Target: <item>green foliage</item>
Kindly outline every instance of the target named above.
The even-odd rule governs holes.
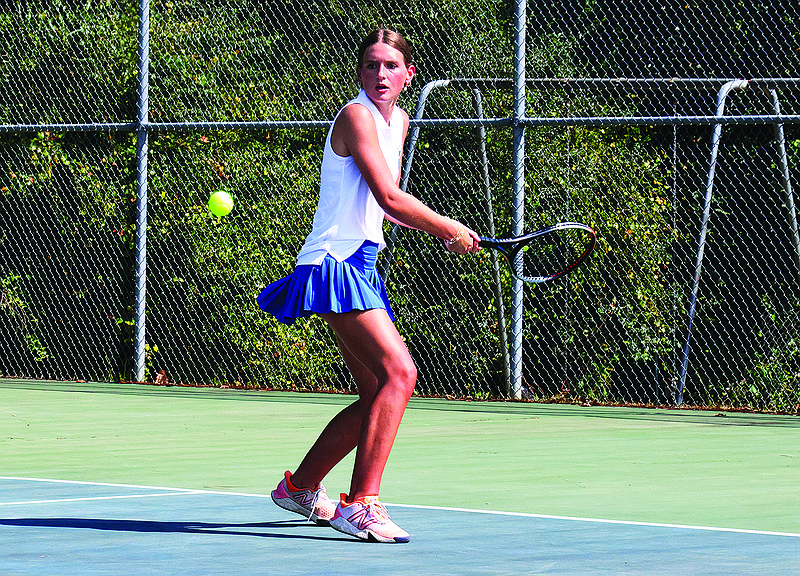
[[[527,209],[537,228],[552,221],[576,219],[586,222],[599,232],[599,246],[590,263],[564,282],[552,288],[528,291],[524,314],[535,335],[530,356],[546,366],[567,365],[570,359],[580,359],[581,370],[574,374],[558,374],[559,386],[542,384],[548,370],[538,373],[532,368],[533,379],[538,381],[537,386],[554,394],[564,388],[592,400],[611,400],[614,377],[622,362],[656,362],[673,349],[673,324],[669,318],[675,290],[668,275],[671,245],[676,239],[669,218],[673,208],[668,196],[669,164],[663,151],[650,143],[649,135],[639,128],[589,129],[575,128],[555,134],[549,130],[539,133],[528,156],[534,167]],[[563,308],[565,299],[569,299],[568,312],[552,315],[553,308]],[[544,337],[558,323],[564,326],[561,334]]]
[[[757,410],[774,410],[788,412],[797,412],[798,406],[796,392],[800,387],[800,308],[800,299],[790,303],[788,310],[779,310],[775,303],[765,296],[762,300],[762,305],[771,322],[754,336],[759,341],[761,352],[757,353],[756,358],[746,377],[732,385],[729,393],[732,405],[743,406]]]
[[[12,274],[0,279],[0,312],[3,318],[3,323],[8,328],[7,337],[17,340],[18,344],[25,343],[17,353],[28,355],[34,362],[40,362],[50,357],[47,350],[40,341],[36,333],[38,319],[30,314],[27,303],[19,293],[17,287],[20,277]]]
[[[156,137],[150,200],[151,204],[149,261],[165,273],[154,272],[150,295],[148,334],[160,349],[154,365],[166,370],[170,377],[184,381],[206,378],[252,386],[293,387],[319,385],[329,379],[331,356],[336,357],[324,328],[318,321],[303,321],[291,328],[279,324],[256,308],[255,297],[266,284],[291,272],[295,257],[309,228],[316,202],[319,148],[324,133],[293,134],[297,140],[289,141],[284,133],[217,132],[206,135]],[[217,219],[206,210],[207,198],[217,190],[226,190],[234,196],[234,209],[229,217]],[[327,341],[321,353],[317,341]],[[299,145],[303,137],[313,145]]]
[[[0,276],[7,305],[0,317],[0,330],[8,340],[8,356],[5,361],[7,372],[42,377],[85,377],[119,380],[131,358],[130,341],[130,260],[133,230],[128,222],[130,201],[125,192],[130,190],[131,140],[126,134],[114,139],[102,134],[58,134],[45,133],[4,136],[1,169],[6,176],[0,197]]]
[[[49,122],[118,122],[132,118],[135,101],[131,97],[136,77],[137,6],[132,3],[120,3],[115,0],[101,0],[80,5],[64,0],[7,3],[0,13],[0,68],[0,122],[44,123]]]

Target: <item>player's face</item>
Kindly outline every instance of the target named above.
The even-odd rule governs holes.
[[[368,47],[364,53],[362,65],[358,68],[358,75],[362,86],[370,98],[375,102],[395,102],[400,93],[413,76],[415,71],[414,66],[407,66],[401,52],[385,43],[377,43]]]

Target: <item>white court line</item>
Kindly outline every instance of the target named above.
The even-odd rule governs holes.
[[[239,496],[257,498],[271,498],[270,494],[259,494],[238,492],[217,490],[180,488],[130,484],[86,481],[36,478],[28,477],[18,477],[0,476],[0,480],[25,481],[47,483],[53,483],[96,486],[114,487],[153,490],[192,494],[213,494]]]
[[[780,536],[800,538],[800,533],[718,527],[649,522],[577,517],[518,512],[510,512],[463,508],[400,504],[386,504],[389,506],[459,512],[505,516],[509,516],[569,521],[595,523],[678,529],[748,534],[757,535]]]
[[[25,501],[5,502],[0,502],[0,506],[29,505],[70,502],[87,501],[115,500],[122,499],[147,498],[151,498],[169,496],[181,496],[199,493],[195,491],[190,492],[184,491],[179,492],[166,492],[155,494],[143,494],[125,495],[109,496],[89,497],[50,499]]]
[[[636,521],[590,518],[518,512],[511,512],[439,506],[384,503],[387,505],[402,508],[445,511],[502,516],[506,516],[556,520],[577,522],[678,529],[729,533],[800,538],[800,533],[704,526]],[[0,476],[0,480],[25,481],[51,483],[132,488],[166,491],[172,492],[160,495],[212,494],[260,498],[269,498],[270,495],[209,490],[172,488],[124,484],[82,481]],[[109,498],[123,498],[127,496],[112,497],[83,498],[74,500],[85,500]],[[144,495],[136,497],[147,497]]]
[[[176,492],[198,492],[198,490],[192,489],[174,488],[127,484],[72,480],[50,479],[27,477],[16,477],[0,476],[0,480],[25,481],[47,483],[53,483],[96,486],[118,487],[129,488],[167,491]],[[204,489],[199,492],[206,492]]]

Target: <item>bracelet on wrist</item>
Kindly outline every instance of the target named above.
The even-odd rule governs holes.
[[[444,240],[445,243],[448,247],[459,240],[459,239],[463,237],[466,231],[466,228],[462,226],[459,230],[457,234],[451,239],[449,240]]]

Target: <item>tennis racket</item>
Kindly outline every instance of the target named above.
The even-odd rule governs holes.
[[[589,257],[597,244],[596,233],[587,225],[571,222],[558,223],[528,234],[512,238],[500,239],[481,237],[480,246],[484,248],[493,248],[500,252],[506,260],[514,277],[527,283],[543,283],[557,279],[571,272]]]

